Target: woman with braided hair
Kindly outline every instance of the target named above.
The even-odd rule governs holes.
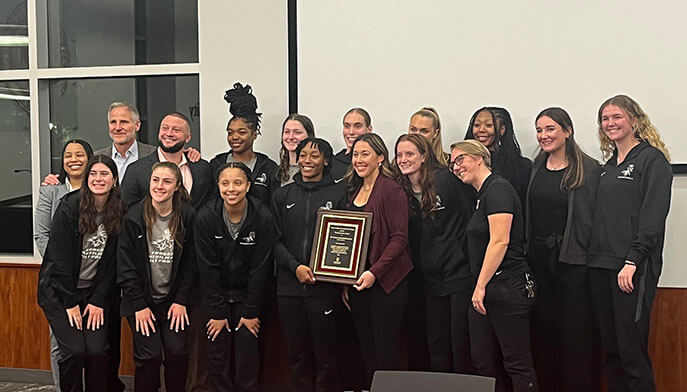
[[[219,154],[210,161],[211,170],[215,175],[217,169],[225,163],[242,162],[250,169],[252,174],[250,194],[256,197],[266,205],[270,204],[272,190],[279,187],[276,175],[278,165],[266,155],[253,150],[254,143],[260,132],[260,123],[262,114],[257,112],[257,102],[250,85],[243,85],[237,81],[233,87],[225,92],[224,100],[229,104],[229,110],[232,116],[227,125],[227,141],[231,150],[227,152]],[[217,191],[215,196],[219,197]]]

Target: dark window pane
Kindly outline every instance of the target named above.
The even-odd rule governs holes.
[[[107,111],[113,101],[125,101],[137,107],[140,113],[141,127],[138,133],[138,140],[156,146],[159,124],[165,114],[177,111],[186,115],[191,121],[191,130],[192,138],[188,145],[200,149],[200,122],[198,108],[199,99],[198,75],[180,75],[178,76],[158,76],[127,78],[64,79],[42,82],[49,84],[50,107],[51,168],[53,173],[57,173],[60,167],[62,147],[66,141],[76,138],[88,141],[95,150],[110,146],[112,142],[108,134]]]
[[[28,39],[27,16],[27,0],[2,0],[0,3],[0,70],[21,69],[28,69]]]
[[[198,25],[197,0],[185,0],[157,1],[145,0],[123,1],[101,0],[52,0],[47,3],[49,67],[99,66],[174,63],[193,63],[198,61]]]
[[[0,144],[0,187],[0,241],[0,253],[33,253],[32,236],[31,166],[30,120],[29,107],[29,86],[28,81],[6,81],[0,83],[0,133],[2,140]]]

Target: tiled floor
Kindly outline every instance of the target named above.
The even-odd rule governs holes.
[[[33,392],[37,391],[46,392],[54,392],[55,390],[54,386],[48,385],[32,384],[22,383],[4,382],[0,381],[0,392],[13,392],[17,391],[26,392]]]

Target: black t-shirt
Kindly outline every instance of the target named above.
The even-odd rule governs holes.
[[[544,239],[553,233],[562,234],[564,233],[567,220],[567,191],[561,189],[561,182],[565,169],[559,170],[549,170],[543,165],[535,175],[530,188],[529,200],[532,234],[535,239]]]
[[[499,175],[491,174],[484,182],[476,197],[475,211],[466,228],[472,277],[476,280],[479,275],[490,238],[488,216],[501,213],[513,214],[513,218],[510,231],[510,238],[508,247],[498,270],[518,267],[525,263],[524,240],[524,222],[520,200],[517,193],[511,184]]]

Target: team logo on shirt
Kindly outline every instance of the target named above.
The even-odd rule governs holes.
[[[621,175],[616,178],[620,179],[634,180],[634,178],[632,177],[634,169],[634,164],[629,164],[626,169],[625,169],[621,171]]]
[[[258,177],[256,177],[255,181],[254,181],[256,185],[267,186],[267,177],[266,173],[262,172]]]
[[[169,249],[172,249],[173,245],[173,240],[171,235],[171,231],[169,229],[165,229],[161,238],[152,242],[152,244],[158,252],[162,252]]]
[[[90,244],[89,248],[94,248],[103,246],[107,240],[107,235],[104,224],[99,224],[97,230],[97,232],[86,241]]]
[[[256,234],[254,233],[256,232],[252,231],[248,234],[249,235],[242,238],[239,243],[241,245],[252,246],[256,244],[255,239]]]
[[[320,207],[320,209],[325,210],[329,210],[333,209],[333,205],[332,201],[327,201],[324,206]]]
[[[436,211],[440,210],[445,209],[445,206],[442,205],[442,201],[440,196],[438,195],[436,195],[436,199],[435,204],[431,211]]]

